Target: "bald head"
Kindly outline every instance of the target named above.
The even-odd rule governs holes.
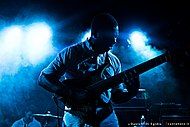
[[[115,18],[111,15],[107,13],[101,13],[103,14],[96,15],[93,19],[91,25],[91,37],[90,41],[94,50],[95,51],[99,53],[103,53],[109,50],[116,42],[117,38],[119,35],[119,31],[118,24]]]
[[[109,34],[109,32],[117,31],[118,29],[118,24],[115,18],[111,15],[107,13],[101,13],[101,14],[94,16],[94,17],[91,23],[91,31],[92,35],[96,37],[98,33],[99,34],[102,33],[107,34],[105,33]]]

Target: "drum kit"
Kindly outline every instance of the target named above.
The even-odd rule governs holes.
[[[62,116],[58,116],[48,113],[46,114],[33,114],[34,117],[39,120],[42,125],[42,127],[57,127],[58,122],[59,123],[62,124],[62,121],[63,117]]]

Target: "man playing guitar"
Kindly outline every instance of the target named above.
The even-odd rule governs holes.
[[[41,86],[50,92],[54,93],[62,98],[64,104],[71,108],[70,112],[65,113],[64,120],[66,126],[71,127],[79,127],[87,125],[97,127],[107,127],[105,126],[114,127],[118,127],[118,120],[116,115],[112,107],[112,103],[121,103],[129,100],[136,95],[140,86],[139,80],[139,76],[134,72],[121,76],[121,77],[111,81],[109,80],[105,80],[121,72],[121,64],[119,60],[110,50],[115,43],[117,43],[117,37],[119,36],[119,32],[118,23],[112,15],[105,13],[98,15],[94,17],[91,23],[91,37],[83,42],[81,42],[63,49],[51,63],[44,69],[42,71],[39,77],[39,85]],[[88,86],[94,84],[91,88]]]

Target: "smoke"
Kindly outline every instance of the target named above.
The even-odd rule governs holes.
[[[141,87],[142,88],[146,89],[146,94],[148,99],[150,99],[152,103],[156,103],[164,102],[168,103],[169,102],[177,102],[180,100],[178,94],[179,96],[179,93],[177,89],[177,81],[174,76],[173,73],[173,69],[170,63],[164,63],[160,65],[149,70],[148,70],[140,75],[140,79]],[[123,71],[135,66],[139,64],[147,61],[160,55],[164,53],[164,51],[163,50],[159,50],[155,47],[152,47],[152,46],[148,44],[144,45],[139,48],[135,48],[126,41],[121,40],[121,41],[116,44],[113,48],[112,51],[120,60],[122,65],[122,69]]]
[[[21,62],[21,56],[20,58],[21,52],[20,47],[19,47],[21,39],[21,34],[22,34],[20,29],[18,28],[20,27],[13,26],[15,27],[8,28],[4,30],[1,31],[0,36],[1,43],[0,44],[0,50],[1,48],[0,55],[0,69],[1,67],[0,74],[0,79],[1,79],[3,75],[10,74],[15,74],[17,72]]]
[[[54,114],[56,109],[54,103],[51,99],[52,95],[37,84],[37,80],[40,73],[43,68],[47,67],[48,64],[55,58],[56,54],[60,48],[64,48],[64,44],[60,44],[59,38],[64,38],[64,33],[59,32],[63,26],[63,22],[59,23],[52,20],[53,19],[45,15],[36,15],[31,11],[23,10],[22,14],[16,17],[15,21],[9,21],[0,19],[0,99],[1,97],[0,106],[0,114],[3,119],[0,118],[0,125],[2,127],[1,122],[5,123],[5,119],[8,119],[9,124],[7,125],[10,126],[16,120],[22,117],[25,111],[29,106],[33,105],[35,108],[33,113],[45,113],[48,109]],[[63,39],[61,42],[64,42]]]
[[[51,37],[52,37],[50,29],[47,25],[48,24],[41,23],[37,23],[39,24],[32,24],[29,26],[10,26],[3,29],[0,33],[0,42],[1,40],[0,47],[0,69],[1,67],[0,74],[0,80],[3,76],[8,75],[14,75],[18,72],[21,67],[35,66],[39,64],[45,60],[49,55],[53,54],[54,50],[54,48],[52,44]]]
[[[53,31],[47,23],[43,22],[35,22],[35,23],[19,25],[6,24],[6,26],[1,26],[0,31],[0,99],[1,97],[0,106],[0,113],[6,114],[4,118],[11,117],[20,116],[23,112],[29,105],[34,104],[38,109],[38,111],[49,103],[47,98],[51,97],[43,91],[37,84],[37,79],[41,70],[42,70],[47,61],[49,63],[53,56],[55,56],[56,49],[53,45],[53,40],[52,42],[53,35]],[[41,107],[37,107],[40,103]]]

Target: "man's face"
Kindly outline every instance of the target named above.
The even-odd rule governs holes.
[[[98,32],[97,35],[96,39],[95,40],[93,49],[98,53],[103,53],[110,50],[115,43],[116,43],[117,39],[118,35],[119,37],[119,32],[118,27],[116,27],[111,30],[107,30]]]

